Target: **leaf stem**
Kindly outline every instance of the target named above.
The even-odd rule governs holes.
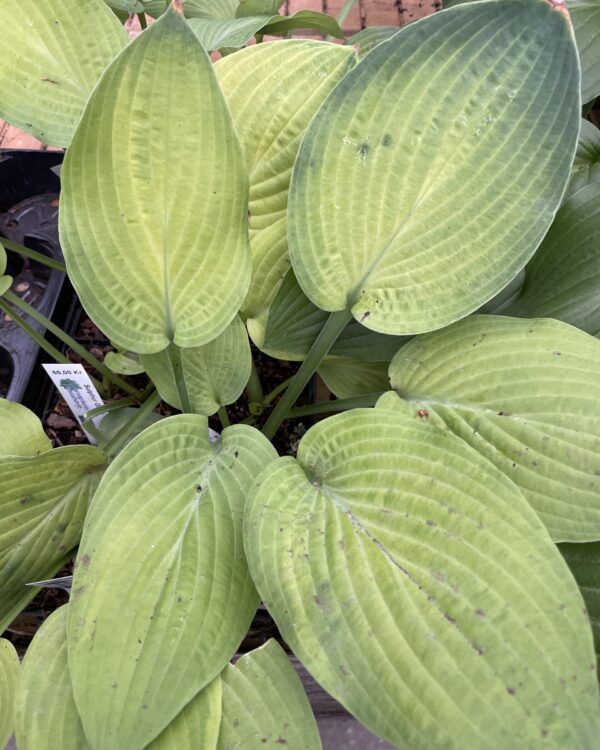
[[[192,408],[183,371],[183,367],[181,357],[181,350],[176,344],[172,343],[167,347],[167,353],[174,381],[176,385],[182,413],[192,413]]]
[[[142,31],[146,29],[147,27],[147,23],[145,13],[140,13],[138,14],[137,14],[140,24],[141,29]]]
[[[246,387],[250,404],[257,404],[262,406],[264,400],[264,396],[262,386],[254,360],[252,362],[250,377]]]
[[[287,415],[304,388],[352,317],[350,309],[346,309],[331,313],[285,393],[275,407],[268,419],[262,431],[268,439],[271,439]]]
[[[14,322],[31,337],[33,341],[57,363],[72,365],[74,363],[61,352],[46,340],[44,336],[37,330],[28,324],[23,318],[16,314],[13,308],[9,305],[0,296],[0,309],[9,315]],[[100,382],[93,377],[91,379],[96,388],[104,395],[106,395],[106,390]]]
[[[151,413],[161,401],[161,398],[157,391],[154,391],[139,408],[136,413],[106,445],[104,448],[106,455],[111,459],[123,448],[125,443]]]
[[[290,411],[289,417],[292,418],[339,412],[356,408],[373,407],[383,392],[376,393],[371,393],[349,398],[332,400],[327,402],[323,402],[295,408]]]
[[[22,256],[40,263],[46,266],[66,274],[66,267],[64,263],[53,258],[49,257],[44,254],[28,248],[1,236],[0,237],[0,244],[7,250],[13,251]]]
[[[281,383],[265,396],[261,404],[266,407],[282,392],[290,385],[294,378],[294,376],[290,377]]]
[[[341,28],[356,4],[357,0],[346,0],[341,10],[336,19]],[[329,34],[324,40],[329,42],[333,41],[334,37]]]
[[[218,416],[221,422],[223,429],[224,429],[230,426],[230,422],[226,407],[225,406],[221,406],[218,411]]]
[[[9,290],[3,295],[5,299],[37,322],[80,356],[89,364],[116,386],[140,401],[142,396],[140,392],[112,371],[89,352],[81,345],[33,307]]]

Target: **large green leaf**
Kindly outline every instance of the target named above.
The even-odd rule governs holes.
[[[367,362],[345,357],[327,357],[320,365],[318,372],[328,389],[338,398],[349,398],[370,393],[379,393],[389,388],[389,379],[388,374],[389,362]]]
[[[593,335],[600,334],[600,179],[590,183],[570,196],[561,206],[549,231],[538,250],[526,268],[524,284],[521,295],[507,310],[505,314],[524,317],[552,317],[574,325]]]
[[[253,270],[250,289],[242,309],[244,316],[254,317],[268,306],[290,264],[287,249],[287,197],[291,172],[304,131],[324,100],[356,61],[352,50],[328,43],[304,40],[290,40],[256,45],[219,60],[215,67],[236,124],[250,174],[250,229]]]
[[[224,19],[230,19],[234,18],[239,5],[239,0],[183,0],[185,14],[187,18],[201,18]],[[146,5],[146,12],[151,15],[156,17],[163,13],[168,5],[168,0],[150,0]]]
[[[104,0],[108,5],[116,10],[119,10],[128,13],[145,13],[146,7],[150,3],[145,0]],[[166,0],[163,0],[163,10],[165,5]]]
[[[0,456],[34,456],[45,452],[53,448],[50,439],[46,436],[39,418],[31,411],[20,404],[0,398]]]
[[[14,699],[20,676],[20,665],[18,656],[12,644],[4,639],[0,639],[0,747],[4,748],[13,733],[14,727]]]
[[[0,48],[0,117],[31,133],[44,142],[54,146],[67,146],[70,142],[89,95],[106,67],[127,43],[127,35],[118,20],[103,0],[86,0],[85,4],[78,0],[4,0],[0,4],[0,27],[2,31],[2,44]]]
[[[26,588],[26,583],[51,577],[68,554],[78,544],[85,516],[105,463],[105,457],[101,450],[90,446],[66,446],[34,456],[0,456],[0,594],[0,634],[35,593],[34,589]]]
[[[91,750],[75,705],[67,658],[67,630],[68,606],[63,606],[51,614],[36,634],[26,655],[23,667],[23,676],[16,698],[17,739],[19,750]],[[149,750],[216,750],[221,714],[221,693],[220,678],[218,678],[194,698],[155,741],[148,746]]]
[[[183,379],[189,398],[191,408],[194,413],[209,415],[216,413],[220,406],[230,404],[239,398],[250,377],[252,358],[246,328],[237,316],[231,325],[213,341],[202,347],[180,350],[181,373],[175,372],[172,366],[172,360],[167,350],[153,355],[142,355],[141,361],[163,399],[177,408],[182,409],[177,386],[177,376]]]
[[[284,35],[296,29],[311,29],[322,34],[339,38],[343,38],[344,34],[337,21],[332,17],[324,13],[308,10],[302,10],[288,16],[276,15],[272,17],[269,23],[265,25],[261,33],[268,35]]]
[[[25,656],[19,688],[16,695],[15,706],[16,737],[19,750],[86,750],[90,747],[85,737],[73,698],[71,683],[67,660],[66,626],[69,606],[63,606],[50,615],[37,632]]]
[[[239,0],[236,12],[236,17],[243,17],[255,15],[270,15],[277,14],[286,1],[284,0]]]
[[[255,318],[248,318],[247,323],[248,331],[256,346],[271,356],[294,361],[302,360],[308,352],[325,323],[328,317],[327,313],[313,305],[300,288],[291,269],[285,275],[270,305]],[[353,320],[344,330],[332,347],[330,353],[334,356],[352,357],[364,361],[389,361],[406,339],[370,331]]]
[[[207,55],[182,17],[171,9],[125,49],[106,72],[91,97],[63,166],[60,221],[61,239],[70,276],[89,315],[118,346],[141,353],[161,352],[171,341],[182,347],[202,346],[215,338],[233,319],[248,289],[251,262],[247,233],[247,178],[242,155],[228,110]]]
[[[317,726],[301,682],[283,649],[273,640],[269,640],[265,645],[243,656],[234,664],[229,665],[222,674],[223,704],[223,715],[217,750],[259,750],[283,746],[289,750],[321,750],[321,743]]]
[[[84,531],[74,576],[69,627],[69,660],[76,702],[87,736],[95,750],[123,747],[132,750],[143,748],[167,726],[185,705],[223,669],[242,639],[259,602],[247,568],[242,541],[242,517],[246,492],[259,470],[276,456],[274,449],[256,429],[239,425],[225,429],[218,443],[209,444],[207,418],[199,415],[178,415],[151,426],[125,448],[109,468],[97,492]]]
[[[305,293],[319,307],[328,311],[351,310],[355,318],[371,329],[393,334],[409,334],[435,329],[467,315],[505,286],[533,254],[558,208],[573,158],[579,123],[578,62],[569,24],[562,12],[543,0],[501,0],[458,6],[406,27],[366,56],[342,81],[318,112],[306,134],[294,168],[289,201],[289,249],[294,270]]]
[[[600,659],[600,543],[596,542],[585,544],[560,544],[559,548],[571,570],[578,584],[587,608],[593,632],[597,659]]]
[[[447,329],[413,339],[397,353],[390,367],[391,384],[398,396],[385,397],[386,408],[394,405],[417,420],[424,419],[455,433],[499,468],[521,489],[556,541],[592,541],[600,538],[600,342],[575,328],[554,320],[527,320],[490,316],[473,316]]]
[[[581,70],[581,96],[584,103],[588,102],[600,95],[600,2],[596,0],[566,0],[566,5],[570,13],[580,58]]]
[[[316,424],[300,442],[297,460],[283,457],[260,473],[245,522],[245,544],[253,578],[283,637],[321,685],[372,731],[403,748],[414,750],[481,748],[593,748],[600,730],[600,714],[592,638],[581,596],[560,554],[518,488],[488,462],[451,434],[382,409],[350,411]]]

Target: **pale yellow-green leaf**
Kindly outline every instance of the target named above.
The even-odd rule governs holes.
[[[0,747],[4,748],[14,731],[14,700],[20,677],[20,665],[17,653],[11,642],[0,638]]]
[[[60,221],[61,239],[69,274],[89,315],[119,347],[146,354],[161,351],[172,341],[182,347],[200,346],[213,340],[234,319],[248,289],[251,263],[247,232],[247,177],[243,158],[230,115],[208,57],[184,19],[171,9],[129,45],[108,69],[90,99],[63,166]]]
[[[105,463],[105,456],[100,450],[91,446],[66,446],[34,456],[0,456],[0,594],[0,633],[18,613],[21,605],[33,596],[34,590],[26,588],[26,583],[51,577],[68,554],[78,544],[85,516]]]
[[[360,60],[377,46],[392,37],[399,30],[397,26],[376,26],[366,28],[346,40],[345,44],[355,46],[358,51],[358,56]]]
[[[287,196],[291,172],[302,137],[309,123],[326,97],[354,64],[356,59],[353,50],[328,43],[306,40],[290,40],[260,44],[227,56],[216,63],[215,69],[231,110],[242,144],[250,177],[249,219],[253,268],[251,286],[241,311],[245,317],[254,317],[270,303],[290,263],[287,251]]]
[[[581,596],[554,543],[518,488],[474,450],[451,434],[383,409],[350,411],[317,423],[300,442],[297,460],[283,457],[266,468],[257,479],[245,520],[245,544],[252,576],[283,637],[317,681],[367,727],[400,748],[415,750],[483,748],[491,750],[593,748],[600,733],[600,710],[592,636]]]
[[[8,290],[12,284],[12,277],[5,275],[0,275],[0,296]],[[7,264],[7,259],[6,252],[1,243],[0,246],[0,274],[4,274]]]
[[[221,679],[219,675],[207,686],[200,691],[185,707],[159,736],[148,746],[148,750],[216,750],[221,723],[222,711],[222,694]]]
[[[144,368],[140,363],[138,356],[129,352],[108,352],[104,359],[104,363],[113,372],[126,375],[136,375],[144,372]]]
[[[226,19],[198,18],[190,18],[189,24],[199,40],[207,51],[217,50],[222,47],[233,48],[241,48],[270,20],[271,16],[251,16],[246,18]]]
[[[0,456],[34,456],[46,452],[52,448],[51,442],[44,432],[42,425],[38,417],[31,411],[20,404],[0,398]]]
[[[269,640],[265,645],[243,656],[235,664],[231,664],[222,672],[223,706],[223,715],[217,750],[259,750],[281,746],[291,750],[321,750],[321,743],[316,723],[303,686],[287,655],[275,640]]]
[[[187,390],[192,411],[199,414],[210,415],[216,413],[220,406],[231,404],[238,399],[247,383],[250,375],[252,358],[248,336],[241,320],[237,317],[216,339],[205,346],[180,350],[181,374]],[[176,379],[178,375],[174,370],[167,350],[151,355],[142,355],[141,362],[164,400],[179,409],[181,408]]]
[[[225,429],[216,444],[209,443],[207,418],[199,415],[181,415],[162,420],[134,439],[111,464],[97,492],[87,518],[74,575],[69,626],[69,660],[76,703],[93,750],[141,749],[158,736],[192,698],[221,672],[245,635],[259,601],[248,571],[242,543],[242,517],[247,492],[258,472],[277,455],[272,445],[255,429],[241,425]]]
[[[567,324],[552,320],[529,320],[491,316],[473,316],[446,329],[414,339],[400,350],[390,365],[391,385],[398,395],[397,405],[419,421],[422,409],[428,413],[425,419],[455,433],[501,470],[521,489],[556,541],[592,541],[600,538],[600,341]],[[388,408],[393,402],[393,398],[385,401]]]
[[[560,9],[543,0],[500,0],[458,6],[413,23],[370,52],[344,79],[324,103],[306,131],[294,168],[289,197],[289,254],[300,285],[314,304],[327,311],[349,310],[367,328],[387,333],[412,334],[439,328],[467,315],[503,288],[532,255],[547,230],[560,203],[574,155],[579,123],[579,67],[570,25]]]
[[[320,365],[318,372],[328,389],[338,398],[348,398],[364,394],[381,392],[389,389],[389,378],[388,374],[389,362],[367,362],[347,357],[327,357]]]
[[[68,615],[68,604],[55,611],[45,620],[29,647],[23,663],[22,674],[15,700],[16,739],[19,750],[88,750],[90,746],[87,741],[74,703],[67,659],[66,627]]]
[[[31,133],[45,143],[55,146],[68,146],[90,93],[106,67],[127,43],[127,35],[118,20],[103,0],[42,0],[1,0],[0,5],[0,27],[2,31],[2,44],[0,48],[0,116],[12,124]]]

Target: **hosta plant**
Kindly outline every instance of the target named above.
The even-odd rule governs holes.
[[[260,603],[270,612],[285,643],[324,688],[370,730],[398,748],[555,748],[579,750],[598,746],[600,707],[591,616],[597,626],[600,528],[600,355],[597,130],[581,118],[580,60],[569,12],[561,0],[495,0],[460,4],[399,30],[368,30],[350,46],[297,38],[243,46],[251,35],[291,29],[277,2],[117,2],[56,0],[40,3],[1,0],[0,19],[9,32],[1,48],[0,114],[50,143],[67,147],[61,178],[60,234],[67,272],[87,313],[112,342],[116,352],[95,368],[128,395],[107,403],[95,446],[52,447],[37,418],[20,405],[0,401],[0,619],[4,629],[34,594],[28,583],[51,577],[76,553],[71,598],[39,629],[20,668],[8,642],[0,641],[0,741],[15,729],[18,748],[96,750],[277,748],[318,750],[320,738],[304,690],[283,648],[275,641],[234,659]],[[264,395],[249,340],[267,356],[301,363],[290,383]],[[309,428],[294,456],[279,457],[271,441],[285,419],[340,411]],[[26,328],[28,316],[44,322],[12,289],[2,274],[0,307]],[[113,10],[157,14],[157,20],[129,44]],[[317,371],[337,399],[299,409],[294,403]],[[153,385],[141,394],[124,376],[144,371]],[[232,425],[226,407],[238,400],[247,407],[242,423]],[[218,413],[223,425],[219,439],[209,440],[208,417]],[[181,414],[164,418],[154,412],[161,399]],[[223,53],[215,64],[206,53],[215,46]]]

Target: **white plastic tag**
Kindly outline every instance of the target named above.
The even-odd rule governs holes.
[[[73,414],[82,427],[90,443],[96,444],[96,440],[83,426],[83,416],[90,410],[103,405],[103,401],[82,365],[73,363],[74,364],[42,364],[45,370],[71,410]],[[100,415],[92,419],[93,426],[98,426],[105,415]]]

